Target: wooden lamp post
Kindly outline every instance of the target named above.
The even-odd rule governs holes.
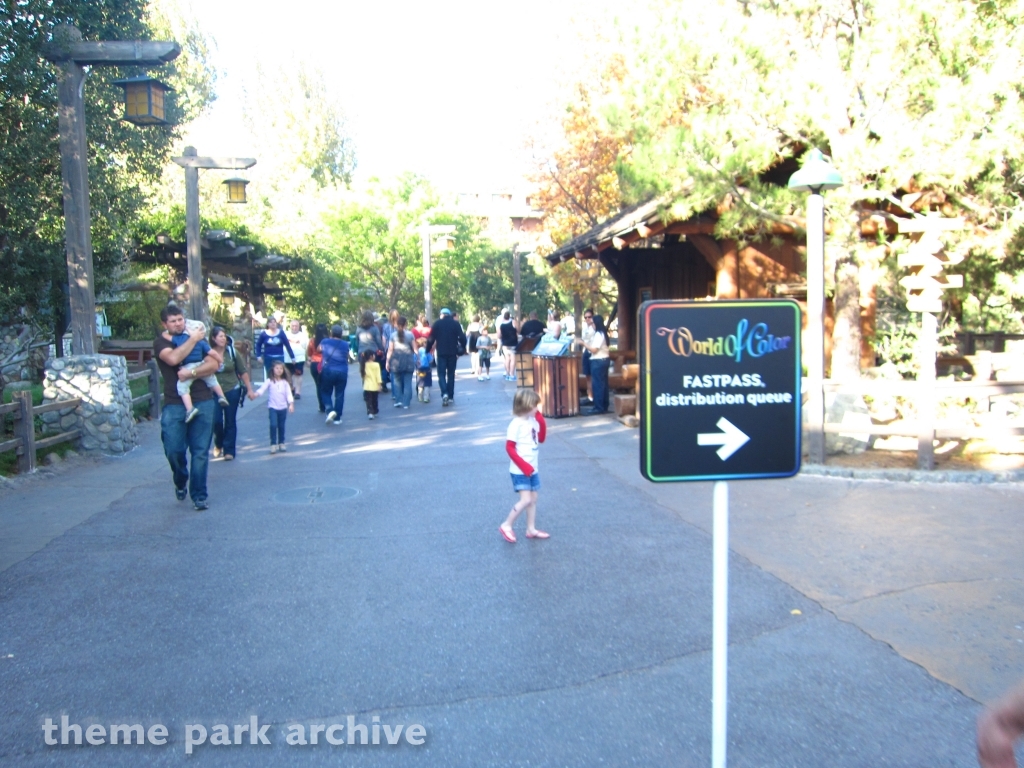
[[[431,256],[432,250],[438,252],[447,250],[454,246],[454,234],[457,228],[453,225],[423,225],[421,229],[422,247],[422,266],[423,270],[425,313],[428,323],[432,321],[432,267]],[[438,240],[432,244],[431,238],[435,235],[440,236]]]
[[[186,239],[188,278],[190,302],[190,318],[198,320],[206,320],[206,313],[203,289],[200,231],[199,196],[199,169],[248,169],[257,163],[256,158],[214,157],[198,157],[195,147],[186,147],[182,156],[172,158],[173,162],[184,168],[186,187]],[[231,202],[245,202],[245,186],[241,185],[241,200],[232,199],[231,181],[245,181],[238,179],[227,181],[229,188],[229,198]]]
[[[86,132],[83,90],[87,67],[118,66],[159,66],[175,59],[181,52],[180,46],[172,41],[83,41],[79,29],[69,25],[57,25],[52,41],[43,47],[43,57],[57,65],[60,71],[58,93],[58,111],[66,243],[73,355],[93,354],[95,350],[95,298],[91,236]]]

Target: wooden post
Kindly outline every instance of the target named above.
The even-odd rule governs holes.
[[[83,94],[85,71],[76,61],[61,62],[58,91],[58,123],[61,160],[65,233],[70,309],[70,326],[73,335],[72,354],[94,354],[96,323],[92,249],[90,227],[90,212],[84,106]]]
[[[60,71],[58,89],[58,124],[61,160],[65,232],[71,314],[70,325],[73,335],[72,354],[95,354],[95,301],[91,236],[86,134],[83,91],[85,78],[84,66],[157,66],[172,60],[180,54],[181,48],[175,42],[129,41],[82,41],[82,33],[72,25],[60,24],[55,27],[52,41],[43,46],[42,56],[57,65]]]
[[[18,465],[19,473],[24,474],[36,471],[36,453],[32,395],[31,391],[15,391],[12,398],[19,403],[18,417],[14,423],[14,436],[21,439],[21,445],[18,449]]]
[[[198,167],[185,167],[186,227],[187,261],[190,309],[190,318],[196,320],[206,320],[204,306],[200,230]],[[185,147],[184,157],[197,157],[197,150],[193,147]]]
[[[151,359],[145,364],[150,371],[149,386],[149,390],[151,398],[150,403],[150,418],[155,420],[160,418],[161,414],[161,395],[162,391],[159,368],[156,359]]]
[[[256,164],[255,158],[213,157],[198,157],[195,147],[185,147],[183,156],[171,158],[173,162],[184,168],[186,187],[186,241],[188,278],[190,299],[189,312],[191,319],[201,320],[209,325],[209,321],[204,294],[201,253],[198,174],[200,169],[247,169]]]

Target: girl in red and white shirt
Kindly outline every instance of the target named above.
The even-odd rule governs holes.
[[[540,484],[538,469],[539,444],[544,442],[546,435],[546,423],[538,408],[540,396],[533,389],[520,389],[514,397],[513,408],[514,417],[510,423],[506,435],[506,450],[510,458],[510,471],[514,491],[519,493],[520,499],[513,507],[506,520],[499,528],[501,535],[510,543],[517,542],[512,524],[525,509],[527,516],[526,537],[536,539],[548,539],[550,534],[535,528],[536,506]]]

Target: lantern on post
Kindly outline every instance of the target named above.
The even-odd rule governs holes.
[[[237,177],[226,179],[223,183],[227,185],[228,195],[228,202],[242,204],[247,203],[246,187],[249,182],[247,179]]]
[[[137,125],[168,125],[169,123],[165,118],[165,93],[174,90],[157,79],[146,76],[141,76],[112,82],[121,86],[125,93],[124,105],[125,109],[124,116],[125,120]]]

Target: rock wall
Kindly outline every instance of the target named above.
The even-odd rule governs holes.
[[[47,361],[43,391],[44,403],[80,398],[84,401],[78,407],[43,414],[44,432],[57,433],[78,427],[82,433],[81,448],[87,451],[111,454],[122,454],[136,447],[138,440],[132,409],[132,397],[127,375],[126,361],[122,356],[97,354],[54,358]]]

